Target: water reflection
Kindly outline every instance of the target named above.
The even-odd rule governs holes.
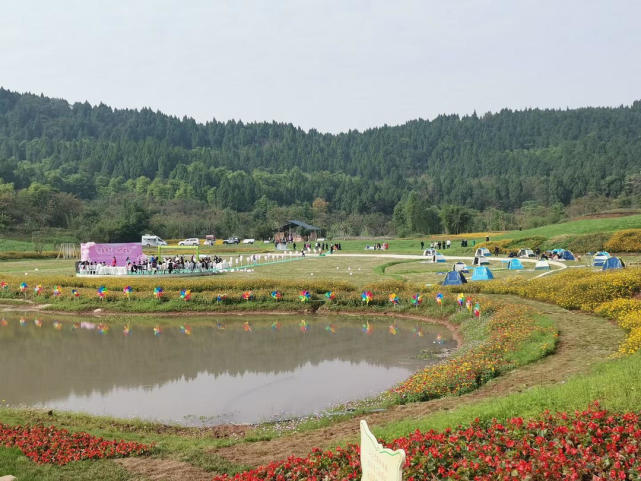
[[[191,334],[160,321],[161,333],[155,337],[152,326],[138,327],[134,317],[127,322],[110,323],[108,327],[60,320],[42,316],[22,318],[5,316],[6,324],[0,323],[0,398],[14,405],[24,404],[124,417],[137,417],[190,424],[204,418],[206,423],[254,422],[307,414],[327,408],[334,403],[361,398],[385,390],[427,363],[416,356],[422,351],[435,352],[456,346],[448,330],[440,326],[422,325],[419,337],[415,322],[395,321],[395,336],[388,320],[369,319],[369,330],[362,320],[313,316],[305,319],[304,328],[300,316],[194,319],[180,321],[191,327]],[[125,323],[131,327],[129,335],[122,334]]]

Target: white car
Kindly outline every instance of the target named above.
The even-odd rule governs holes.
[[[198,246],[200,242],[198,238],[188,238],[178,243],[179,246]]]
[[[143,235],[141,241],[143,247],[147,247],[166,246],[167,244],[168,243],[159,237],[154,235],[146,234],[148,235]]]
[[[256,239],[251,238],[247,238],[242,240],[242,244],[254,244],[255,240]]]

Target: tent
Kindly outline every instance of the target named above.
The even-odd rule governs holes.
[[[523,266],[520,260],[516,258],[513,258],[508,261],[507,265],[509,270],[522,270]]]
[[[452,270],[459,272],[467,273],[468,271],[469,273],[468,268],[464,262],[459,262],[461,261],[457,262],[453,265]]]
[[[609,257],[604,263],[602,269],[602,270],[619,269],[623,268],[625,267],[623,263],[620,258],[616,257]]]
[[[548,262],[545,260],[540,260],[536,262],[535,266],[535,270],[550,270],[550,266]]]
[[[535,257],[535,253],[530,249],[529,249],[523,248],[525,249],[520,249],[517,254],[518,257],[524,258],[528,258]]]
[[[564,250],[559,256],[559,260],[572,261],[576,260],[575,259],[575,257],[572,252],[568,250]]]
[[[460,272],[454,271],[449,271],[446,275],[444,280],[442,284],[444,286],[456,285],[460,285],[466,283],[467,281],[464,276]]]
[[[609,253],[604,251],[599,251],[601,252],[596,252],[593,257],[593,266],[598,267],[599,267],[603,266],[607,259],[611,257]]]
[[[476,252],[475,253],[475,257],[484,257],[491,256],[491,253],[489,249],[482,247],[484,248],[477,248]]]
[[[475,281],[482,281],[494,279],[494,277],[490,269],[484,266],[480,266],[475,268],[472,276],[470,280]]]

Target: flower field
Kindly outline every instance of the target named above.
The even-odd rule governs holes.
[[[442,363],[430,366],[415,374],[392,390],[399,397],[400,402],[423,401],[450,394],[459,395],[473,390],[503,372],[515,367],[516,363],[510,355],[531,338],[537,338],[538,357],[543,357],[555,349],[558,333],[555,327],[538,325],[534,317],[535,311],[530,308],[513,304],[502,303],[497,306],[488,306],[493,313],[485,319],[488,334],[481,343]]]
[[[628,336],[619,349],[620,354],[631,354],[641,349],[641,301],[632,297],[641,292],[641,268],[629,268],[612,272],[592,271],[574,271],[570,270],[555,275],[528,281],[495,281],[482,285],[475,285],[472,289],[490,293],[512,294],[553,303],[568,309],[578,309],[594,312],[614,320],[628,332]]]
[[[641,458],[638,453],[641,440],[641,423],[638,413],[610,413],[601,409],[596,403],[585,410],[572,413],[545,414],[539,419],[511,418],[502,423],[495,421],[485,424],[479,422],[441,432],[417,432],[383,444],[392,449],[405,449],[406,461],[403,470],[403,480],[414,481],[427,479],[476,480],[593,480],[639,479],[641,475]],[[225,475],[213,477],[213,481],[348,480],[358,480],[361,476],[358,445],[351,445],[332,451],[313,450],[306,458],[293,457],[232,476]]]
[[[150,453],[151,446],[134,442],[116,441],[110,441],[84,433],[70,433],[65,430],[52,427],[37,426],[33,427],[11,426],[0,424],[0,446],[9,447],[17,447],[29,458],[39,464],[47,464],[64,465],[71,462],[87,459],[98,459],[124,457]]]

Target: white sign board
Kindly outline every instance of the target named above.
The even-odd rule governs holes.
[[[361,455],[362,481],[402,481],[402,468],[405,462],[406,456],[404,450],[392,450],[381,446],[377,441],[374,435],[371,433],[365,420],[360,420],[361,444]]]

